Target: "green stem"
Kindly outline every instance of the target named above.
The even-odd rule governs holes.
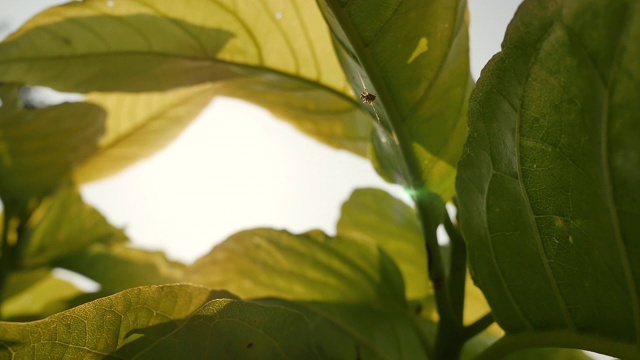
[[[467,256],[466,245],[462,236],[458,229],[452,222],[447,213],[444,217],[444,226],[450,239],[451,252],[451,256],[449,278],[449,288],[452,310],[455,321],[461,326],[463,325],[464,313],[464,305],[465,291],[467,272]]]
[[[491,311],[482,317],[477,320],[469,326],[464,327],[464,331],[463,335],[465,339],[470,339],[486,329],[495,322],[494,321]]]

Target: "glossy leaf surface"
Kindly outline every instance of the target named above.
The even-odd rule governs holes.
[[[508,334],[496,349],[513,349],[519,346],[556,346],[579,347],[623,357],[638,357],[640,341],[640,247],[637,226],[640,173],[640,138],[636,130],[640,91],[640,1],[525,1],[510,25],[501,52],[486,66],[470,101],[470,134],[460,166],[457,184],[462,229],[467,242],[472,273],[477,284],[484,292],[498,321]]]

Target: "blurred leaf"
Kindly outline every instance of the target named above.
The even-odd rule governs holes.
[[[494,358],[524,346],[578,347],[625,358],[640,358],[640,283],[640,251],[637,219],[640,212],[640,138],[636,129],[640,104],[640,2],[636,1],[524,1],[508,29],[502,51],[487,65],[470,100],[470,134],[460,166],[457,185],[461,224],[468,247],[470,264],[475,281],[485,294],[497,320],[508,333],[485,358]]]
[[[7,293],[2,300],[0,310],[3,319],[14,321],[23,321],[42,318],[67,309],[67,302],[71,299],[83,293],[72,284],[62,279],[55,277],[49,268],[44,268],[36,271],[20,271],[12,272],[9,278],[9,283],[6,288]],[[22,281],[28,279],[28,283],[18,284],[17,281]],[[0,333],[2,333],[2,325],[0,325]]]
[[[130,165],[151,155],[164,147],[180,135],[183,131],[210,102],[219,87],[213,83],[161,92],[131,93],[92,93],[87,96],[87,100],[97,104],[104,108],[108,114],[106,124],[107,132],[101,140],[97,153],[79,166],[75,174],[76,179],[81,183],[95,180],[114,174]]]
[[[427,274],[427,261],[425,247],[420,227],[414,210],[405,203],[393,197],[384,191],[375,189],[357,189],[343,205],[340,219],[337,225],[337,236],[345,238],[356,239],[367,243],[379,245],[398,264],[404,279],[407,299],[421,299],[432,293]]]
[[[217,94],[238,97],[261,105],[309,135],[332,146],[366,156],[371,128],[370,119],[359,107],[339,65],[326,26],[314,2],[295,0],[263,0],[230,6],[205,0],[189,0],[181,2],[158,0],[151,5],[141,0],[87,0],[51,8],[39,14],[0,44],[0,79],[47,86],[66,91],[82,92],[95,91],[153,91],[213,82],[225,85],[210,91]],[[196,96],[198,104],[212,94],[202,89]],[[94,168],[80,177],[87,180],[101,174]],[[140,104],[128,105],[144,110],[146,99]],[[195,104],[187,104],[191,113],[197,113]],[[188,117],[183,112],[180,119],[186,122]],[[136,159],[150,152],[142,150]],[[144,143],[143,150],[154,149]],[[124,133],[117,133],[116,138],[122,138]],[[175,131],[159,126],[169,133]]]
[[[413,317],[406,303],[401,275],[390,256],[376,244],[369,241],[339,237],[331,238],[319,231],[296,235],[281,231],[266,229],[254,229],[233,235],[187,269],[186,281],[205,284],[210,287],[227,289],[245,298],[277,297],[288,301],[271,299],[265,303],[292,309],[303,314],[312,324],[312,334],[322,358],[422,358],[426,356],[425,347],[414,323]]]
[[[0,183],[0,195],[5,206],[24,206],[30,199],[42,197],[54,190],[59,183],[68,176],[72,168],[95,151],[99,137],[103,134],[105,112],[96,105],[85,103],[64,103],[59,105],[37,109],[24,109],[4,115],[0,114]]]
[[[22,247],[23,251],[20,255],[22,261],[21,266],[32,267],[48,264],[60,258],[79,251],[93,243],[120,243],[129,241],[123,231],[113,226],[97,211],[83,201],[77,188],[70,186],[61,186],[52,196],[45,198],[31,216],[24,231],[21,240],[27,244]]]
[[[383,176],[389,180],[412,186],[417,190],[428,188],[448,200],[454,192],[455,165],[460,156],[466,133],[466,100],[472,85],[469,70],[467,22],[465,18],[466,1],[436,0],[374,1],[317,0],[333,33],[335,46],[353,87],[358,93],[365,90],[378,96],[372,106],[362,104],[379,119],[377,138],[373,142],[376,158],[374,162]]]
[[[156,285],[181,282],[185,265],[169,260],[164,253],[157,251],[148,251],[129,247],[125,244],[112,244],[96,243],[78,252],[57,261],[56,265],[81,274],[101,284],[101,293],[112,294],[130,288],[145,285]]]
[[[154,286],[132,289],[52,316],[40,321],[29,323],[0,323],[1,357],[31,358],[46,354],[48,358],[66,357],[71,358],[100,359],[105,357],[150,359],[201,358],[315,358],[308,333],[309,324],[298,314],[280,307],[272,307],[234,300],[234,296],[226,292],[214,291],[191,285],[171,285],[167,286]]]
[[[290,300],[321,301],[339,301],[349,303],[369,301],[382,301],[404,303],[404,290],[401,275],[395,265],[377,245],[353,239],[331,238],[319,231],[296,235],[283,231],[268,229],[254,229],[237,233],[218,245],[208,254],[198,260],[186,270],[185,280],[214,288],[224,288],[243,298],[277,297]]]

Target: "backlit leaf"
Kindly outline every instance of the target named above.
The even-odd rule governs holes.
[[[265,107],[307,134],[332,146],[366,155],[371,127],[370,120],[358,106],[338,62],[326,26],[314,2],[299,0],[266,0],[232,3],[191,0],[177,2],[169,0],[146,1],[142,0],[87,0],[50,8],[35,17],[0,44],[0,80],[42,85],[73,92],[105,91],[155,91],[212,82],[226,84],[214,93],[242,98]],[[143,105],[132,105],[141,109]]]
[[[427,258],[422,233],[414,210],[405,203],[380,190],[374,189],[356,189],[342,207],[341,216],[337,225],[337,235],[346,238],[356,239],[379,245],[383,249],[392,257],[401,270],[405,283],[406,295],[407,299],[421,299],[432,293],[427,274]]]
[[[279,297],[265,302],[292,309],[303,314],[313,326],[313,338],[322,358],[422,358],[426,356],[425,345],[419,335],[404,297],[402,277],[392,259],[377,245],[369,241],[339,237],[331,238],[318,231],[295,235],[286,232],[267,229],[256,229],[238,233],[216,247],[207,255],[194,263],[187,271],[186,281],[201,283],[214,288],[225,288],[245,298]]]

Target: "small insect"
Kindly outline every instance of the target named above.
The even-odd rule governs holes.
[[[376,94],[369,93],[359,72],[357,72],[363,86],[363,90],[360,96],[361,101],[364,103],[372,106],[373,109],[378,122],[380,122],[380,119],[374,106],[374,101],[376,100],[377,96]]]
[[[376,95],[368,92],[365,85],[363,80],[359,72],[357,72],[363,86],[363,90],[360,96],[360,100],[361,99],[363,103],[365,103],[372,106],[377,97]]]
[[[374,94],[369,93],[366,89],[364,89],[361,94],[360,97],[363,103],[370,104],[368,105],[373,105],[374,102],[377,96]]]

